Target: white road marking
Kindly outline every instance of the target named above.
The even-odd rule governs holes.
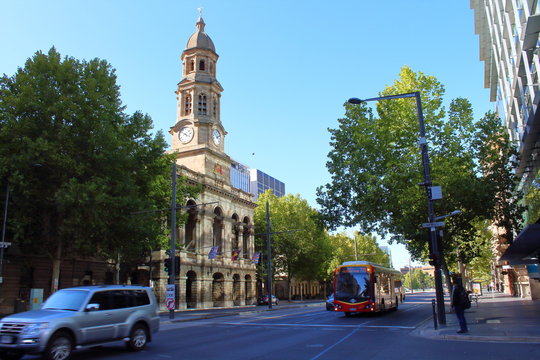
[[[243,326],[256,326],[293,327],[313,327],[336,328],[351,328],[355,329],[370,328],[378,328],[385,329],[383,328],[392,329],[415,329],[415,326],[386,325],[366,325],[362,324],[354,325],[343,325],[321,324],[313,324],[291,323],[258,323],[236,322],[224,322],[223,325]]]

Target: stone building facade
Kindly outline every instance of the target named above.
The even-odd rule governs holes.
[[[230,180],[231,158],[223,151],[227,133],[220,119],[220,103],[222,88],[216,77],[218,56],[212,41],[206,33],[204,20],[199,16],[195,31],[189,39],[181,57],[183,67],[182,78],[177,87],[177,110],[176,121],[169,131],[172,137],[172,153],[176,155],[179,176],[187,177],[188,183],[201,185],[202,190],[198,198],[189,200],[185,205],[189,206],[187,223],[178,229],[180,272],[177,278],[177,309],[248,305],[256,301],[256,285],[255,266],[252,262],[254,247],[254,228],[253,224],[255,203],[252,194],[233,187]],[[156,294],[163,294],[168,274],[161,270],[156,286]],[[217,249],[216,257],[210,260],[209,253],[212,248]],[[163,259],[166,254],[158,253],[158,258]]]

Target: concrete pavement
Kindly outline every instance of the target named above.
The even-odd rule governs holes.
[[[454,313],[450,313],[450,304],[446,302],[446,325],[440,326],[435,331],[432,318],[425,322],[410,334],[433,339],[467,341],[529,343],[540,343],[540,300],[526,300],[505,294],[495,293],[484,293],[479,299],[477,303],[473,302],[471,308],[465,312],[469,332],[465,334],[457,334],[456,332],[459,328],[458,320]]]

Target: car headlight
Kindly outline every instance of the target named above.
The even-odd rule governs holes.
[[[24,328],[21,333],[22,335],[33,336],[38,336],[40,332],[48,327],[48,323],[34,323],[24,327]]]

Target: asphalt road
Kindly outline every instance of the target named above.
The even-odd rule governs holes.
[[[346,317],[341,313],[326,311],[324,306],[282,309],[277,306],[277,310],[186,322],[162,324],[161,330],[145,350],[138,353],[127,352],[122,344],[106,346],[76,353],[73,359],[191,359],[195,360],[214,359],[258,359],[297,360],[364,359],[435,359],[439,360],[452,359],[498,359],[529,359],[540,358],[540,345],[534,344],[487,343],[433,340],[414,336],[415,329],[431,320],[431,294],[409,296],[397,311],[378,315],[362,315]]]

